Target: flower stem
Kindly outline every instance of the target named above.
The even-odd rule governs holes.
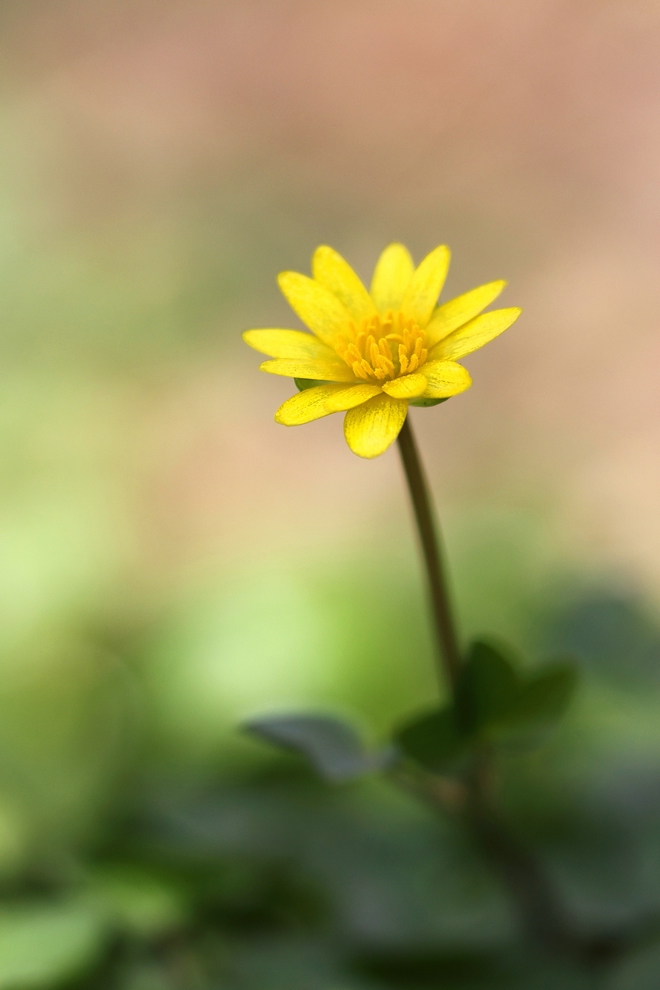
[[[493,801],[492,787],[494,766],[491,753],[482,747],[473,751],[471,763],[462,781],[459,804],[463,809],[465,823],[470,827],[484,852],[504,881],[518,907],[525,927],[543,945],[572,954],[575,948],[560,906],[552,889],[535,860],[512,837],[499,817]],[[399,447],[413,506],[428,578],[432,608],[440,650],[440,681],[447,681],[452,700],[458,703],[457,690],[461,659],[437,526],[435,522],[428,485],[410,423],[407,417],[398,438]],[[446,786],[438,787],[438,779],[431,776],[432,786],[428,782],[420,784],[422,793],[426,790],[431,803],[442,806],[447,804]],[[408,780],[405,785],[409,790],[412,786]]]
[[[517,838],[500,815],[493,789],[495,767],[492,752],[482,745],[473,751],[471,762],[461,781],[430,774],[411,776],[404,765],[394,769],[393,778],[400,786],[436,807],[461,814],[490,862],[507,887],[518,909],[523,927],[531,938],[550,952],[578,962],[595,971],[619,959],[638,945],[660,934],[660,917],[642,918],[621,930],[581,932],[566,911],[554,887],[533,854]],[[445,678],[455,703],[461,659],[438,532],[434,519],[428,486],[410,424],[407,418],[397,439],[413,506],[429,582],[432,608],[440,649],[440,674],[444,685]]]
[[[428,486],[408,416],[397,439],[412,502],[429,582],[432,609],[440,650],[440,670],[449,683],[451,693],[455,692],[461,665],[461,658],[451,602],[437,525],[434,520]]]

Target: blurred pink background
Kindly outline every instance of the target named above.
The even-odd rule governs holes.
[[[321,504],[325,529],[345,531],[386,485],[399,485],[394,454],[373,465],[358,464],[343,447],[339,417],[301,431],[274,428],[270,414],[289,386],[256,374],[255,356],[239,349],[238,332],[246,326],[290,322],[273,282],[279,268],[306,268],[315,244],[330,241],[368,278],[379,249],[392,238],[405,240],[418,257],[440,241],[452,245],[455,260],[444,296],[499,276],[511,280],[504,304],[522,304],[525,316],[509,335],[469,361],[476,387],[449,407],[415,415],[442,499],[529,504],[560,516],[566,547],[660,581],[660,527],[657,521],[659,324],[660,9],[656,3],[495,2],[390,2],[256,3],[6,4],[3,12],[5,185],[20,220],[21,247],[34,253],[66,252],[103,275],[112,308],[113,281],[131,289],[144,309],[178,304],[199,278],[223,281],[228,300],[168,319],[168,342],[186,353],[183,366],[153,328],[139,373],[159,379],[149,395],[122,395],[130,410],[131,476],[143,493],[141,526],[151,530],[160,553],[237,552],[244,529],[275,541],[272,530],[287,529],[287,539],[322,539],[308,531]],[[42,344],[60,361],[70,344],[65,334]],[[110,337],[125,330],[104,313]],[[270,497],[252,483],[266,474]]]

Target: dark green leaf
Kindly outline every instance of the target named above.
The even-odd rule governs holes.
[[[550,665],[527,679],[523,686],[515,703],[506,716],[505,723],[508,728],[545,728],[555,722],[563,715],[569,704],[577,686],[578,676],[575,664],[563,662]]]
[[[465,750],[467,740],[459,731],[453,707],[447,707],[434,710],[410,722],[397,732],[395,740],[405,755],[431,771],[443,771],[459,758]]]
[[[466,662],[460,674],[457,695],[457,716],[465,730],[470,733],[479,733],[493,723],[501,720],[516,702],[520,689],[520,680],[511,662],[504,653],[504,649],[486,641],[476,641],[471,644]]]
[[[321,776],[334,782],[349,780],[383,768],[390,759],[390,752],[371,753],[367,751],[360,737],[352,727],[339,719],[324,715],[286,715],[257,718],[244,724],[243,728],[250,733],[286,749],[294,751],[306,757]]]

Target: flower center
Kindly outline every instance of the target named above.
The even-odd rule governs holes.
[[[407,318],[399,312],[394,315],[391,311],[383,316],[376,315],[363,319],[358,326],[351,322],[347,333],[340,338],[335,345],[336,351],[349,366],[357,378],[370,381],[390,380],[415,371],[426,361],[427,353],[425,332],[411,318]]]

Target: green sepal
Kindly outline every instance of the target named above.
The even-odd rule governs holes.
[[[449,397],[443,398],[421,398],[410,400],[409,404],[413,406],[422,407],[430,407],[448,401]]]
[[[320,385],[329,384],[328,382],[323,381],[306,379],[298,378],[293,378],[294,382],[299,391],[303,391]]]

